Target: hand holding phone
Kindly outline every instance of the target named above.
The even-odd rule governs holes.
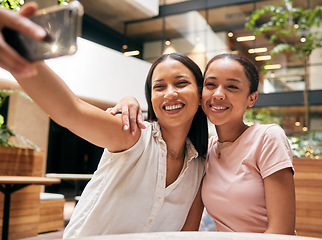
[[[7,28],[3,28],[2,32],[6,42],[11,46],[24,58],[31,62],[67,55],[71,55],[75,53],[77,49],[77,38],[80,34],[81,28],[81,22],[84,11],[82,5],[77,1],[73,1],[66,6],[55,6],[48,8],[39,10],[34,16],[30,17],[31,20],[44,28],[48,34],[46,38],[41,41],[35,40],[23,34]]]

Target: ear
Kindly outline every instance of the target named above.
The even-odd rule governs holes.
[[[252,107],[255,103],[258,98],[258,91],[257,91],[253,93],[249,96],[249,102],[248,107]]]

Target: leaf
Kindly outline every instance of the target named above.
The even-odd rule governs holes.
[[[247,23],[245,25],[246,28],[252,30],[255,36],[265,33],[269,33],[270,37],[270,42],[284,42],[275,46],[271,51],[271,55],[277,55],[282,52],[295,52],[300,59],[305,56],[309,57],[314,49],[318,48],[322,48],[322,35],[320,31],[310,32],[313,26],[319,28],[322,22],[322,6],[317,6],[312,9],[304,9],[297,7],[293,7],[293,0],[283,0],[282,4],[272,5],[267,5],[262,8],[252,12]],[[298,41],[290,42],[285,42],[285,36],[306,36],[306,42],[302,43]],[[270,18],[267,21],[257,26],[258,19],[259,20],[265,16]],[[293,27],[294,22],[297,24],[298,28]]]
[[[4,123],[4,118],[1,114],[0,117],[0,126],[1,128]]]
[[[289,44],[283,43],[276,45],[271,51],[271,55],[277,55],[282,52],[296,52],[296,48],[293,46]]]

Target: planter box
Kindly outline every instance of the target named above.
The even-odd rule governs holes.
[[[39,228],[38,232],[41,233],[53,231],[63,229],[64,227],[64,209],[65,199],[64,195],[60,194],[45,193],[41,193],[40,198],[40,207],[39,224]]]
[[[39,222],[40,200],[39,196],[41,190],[41,186],[29,186],[11,194],[10,218],[9,223],[9,239],[16,239],[35,236],[38,234]],[[28,149],[13,148],[0,146],[0,175],[6,176],[10,175],[27,176],[43,176],[43,154],[34,150]],[[4,196],[0,192],[0,234],[2,230],[3,202]]]
[[[295,158],[294,161],[295,174],[294,177],[295,181],[296,201],[296,226],[297,234],[301,236],[306,236],[317,237],[322,238],[322,160],[317,159]]]
[[[10,175],[25,176],[43,176],[43,153],[30,149],[26,149],[7,147],[0,146],[0,175],[4,175],[6,176]]]

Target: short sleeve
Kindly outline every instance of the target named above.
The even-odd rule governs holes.
[[[262,139],[261,153],[258,162],[258,166],[260,170],[263,179],[276,172],[285,168],[291,167],[294,173],[292,161],[293,163],[293,157],[290,145],[284,131],[278,124],[273,124],[268,126],[263,135]]]
[[[134,162],[139,160],[144,151],[148,151],[148,143],[153,140],[151,140],[152,136],[152,125],[150,124],[146,124],[147,128],[141,130],[141,134],[137,142],[131,147],[130,148],[123,151],[113,153],[108,151],[107,149],[104,149],[104,151],[99,164],[98,168],[106,164],[116,164],[113,162],[120,161],[124,161],[128,163],[130,162],[128,161]]]

